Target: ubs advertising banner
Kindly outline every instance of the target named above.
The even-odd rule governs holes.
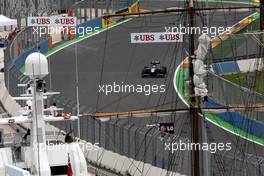
[[[29,17],[27,18],[28,24],[28,26],[50,26],[61,27],[72,26],[76,26],[77,24],[77,18],[75,17],[63,17],[57,16],[59,17],[53,16],[51,17]]]
[[[157,32],[153,33],[131,33],[131,43],[155,43],[172,42],[181,42],[183,41],[183,37],[182,34],[178,33],[170,33],[160,32]]]

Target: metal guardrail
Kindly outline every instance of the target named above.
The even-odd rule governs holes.
[[[219,40],[214,48],[210,50],[208,65],[219,62],[234,61],[247,59],[258,58],[259,49],[261,46],[260,37],[262,34],[258,32],[259,26],[259,22],[260,21],[256,20],[251,23],[242,29],[238,32],[228,36],[223,36],[216,38]],[[208,78],[208,87],[209,91],[213,93],[213,97],[222,104],[230,105],[231,104],[245,104],[264,103],[264,95],[255,92],[246,88],[237,85],[213,73],[209,73]],[[260,120],[264,123],[264,112],[256,111],[249,112],[243,112],[243,114],[254,119]]]
[[[81,138],[86,141],[108,150],[138,161],[141,161],[166,170],[170,173],[170,171],[175,172],[179,172],[182,174],[191,175],[191,165],[189,164],[191,160],[191,150],[177,150],[173,152],[166,150],[166,145],[169,143],[173,144],[178,143],[179,145],[179,141],[186,142],[185,139],[190,137],[190,124],[184,123],[182,128],[187,130],[181,130],[181,133],[177,133],[174,135],[160,133],[158,127],[144,127],[149,122],[149,118],[138,118],[132,116],[127,119],[123,119],[116,117],[106,122],[103,122],[90,116],[85,116],[80,118]],[[255,161],[250,158],[244,158],[243,154],[239,153],[234,156],[233,153],[223,152],[219,151],[215,153],[209,153],[210,157],[210,169],[211,175],[224,175],[230,173],[233,175],[261,175],[261,171],[264,167],[264,163]],[[51,124],[65,131],[69,131],[71,129],[76,132],[77,130],[77,124],[68,124],[61,122],[54,122]],[[247,170],[242,171],[236,168],[230,167],[230,162],[237,162],[241,164],[247,163]],[[159,118],[163,123],[166,118],[161,118],[157,115],[153,115],[152,120],[157,122],[155,117]],[[100,164],[101,158],[104,157],[100,155],[96,164]],[[140,125],[138,125],[138,120],[140,119]],[[209,139],[210,143],[215,141]],[[241,160],[242,157],[245,160]]]
[[[258,26],[259,24],[258,20],[255,20],[249,25],[243,28],[238,32],[230,35],[218,37],[214,42],[216,42],[212,44],[218,47],[213,47],[208,55],[211,63],[219,62],[223,62],[231,60],[233,61],[250,58],[254,57],[257,53],[259,53],[260,44],[261,42],[259,40],[261,35],[262,34],[257,32],[259,28]],[[258,55],[255,57],[259,57]]]
[[[253,91],[247,88],[239,86],[211,72],[210,72],[208,76],[208,88],[209,92],[212,92],[213,96],[219,103],[227,105],[242,104],[248,104],[248,105],[260,103],[264,104],[264,95]],[[256,110],[250,111],[246,110],[242,112],[246,117],[252,118],[259,121],[264,122],[264,112],[262,111],[254,111]]]
[[[189,165],[185,165],[181,162],[178,163],[177,161],[187,161],[188,156],[190,156],[191,151],[176,151],[173,153],[166,149],[166,144],[173,143],[179,141],[179,135],[175,135],[165,134],[160,133],[158,127],[147,127],[135,125],[133,120],[137,119],[129,116],[131,124],[126,120],[118,119],[114,119],[107,122],[103,122],[90,116],[85,116],[80,118],[81,139],[82,139],[93,144],[97,143],[99,147],[101,147],[105,149],[136,160],[151,164],[151,165],[171,171],[181,171],[181,173],[188,173],[190,170]],[[65,131],[69,131],[71,129],[77,133],[77,124],[68,124],[61,122],[52,122],[52,126],[53,125]],[[142,124],[149,122],[148,118],[140,118]],[[177,162],[177,167],[175,167],[171,164]],[[163,121],[166,119],[159,119]]]

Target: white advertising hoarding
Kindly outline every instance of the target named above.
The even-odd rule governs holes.
[[[57,16],[59,17],[53,16],[51,17],[29,17],[27,18],[28,24],[28,26],[53,26],[57,27],[72,26],[76,26],[77,24],[77,18],[75,17],[63,17]]]
[[[153,32],[149,33],[131,33],[131,43],[155,43],[172,42],[181,42],[183,41],[183,37],[182,34],[178,33],[174,33],[158,32]]]

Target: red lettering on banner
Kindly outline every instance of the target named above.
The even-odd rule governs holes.
[[[153,34],[149,35],[147,34],[143,34],[145,35],[140,35],[140,40],[143,41],[154,41],[155,39],[154,35]]]
[[[63,18],[59,21],[62,21],[59,23],[69,25],[70,24],[74,24],[74,19],[73,18],[69,19],[67,18]]]
[[[179,33],[174,35],[176,35],[176,40],[180,40],[180,34]]]
[[[50,24],[50,19],[40,18],[39,18],[35,21],[37,21],[37,24]]]
[[[165,34],[165,39],[168,40],[174,41],[175,40],[179,40],[180,39],[180,35],[178,34]]]

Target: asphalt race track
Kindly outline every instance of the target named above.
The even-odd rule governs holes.
[[[50,59],[51,71],[51,80],[48,80],[52,90],[62,92],[62,95],[72,100],[76,100],[76,53],[78,62],[79,92],[80,103],[84,108],[80,111],[103,112],[127,111],[143,109],[160,109],[185,107],[176,93],[173,86],[173,81],[174,73],[176,68],[188,54],[188,38],[184,38],[186,44],[180,43],[130,44],[130,33],[141,32],[165,32],[165,27],[178,25],[187,19],[185,16],[165,14],[163,15],[155,15],[135,18],[125,23],[82,41],[75,45],[72,45],[52,55]],[[210,132],[209,137],[218,142],[232,142],[232,144],[241,144],[246,153],[263,155],[263,147],[250,143],[219,128],[207,122]],[[107,95],[103,92],[99,92],[99,85],[114,85],[114,83],[121,85],[156,85],[158,86],[165,85],[166,92],[153,93],[149,95],[135,92],[133,93],[112,92]],[[210,25],[216,27],[220,26],[229,27],[250,14],[250,12],[229,13],[221,13],[210,14]],[[159,60],[161,64],[167,66],[168,74],[167,78],[141,78],[141,71],[144,66],[149,64],[153,60]],[[179,2],[165,1],[150,5],[149,1],[143,1],[142,6],[146,9],[166,8],[178,6]],[[238,155],[234,145],[234,150],[223,154],[221,152],[220,160],[223,159],[228,167],[228,171],[233,171],[233,160]],[[254,167],[243,161],[247,155],[243,155],[235,161],[239,163],[237,167],[242,168],[247,165],[247,169],[254,170],[251,174],[255,174]],[[135,124],[144,126],[152,121],[141,118]],[[187,116],[177,115],[174,120],[176,122],[182,120]],[[221,158],[224,154],[230,156],[230,160]],[[197,21],[201,26],[200,16],[197,16]],[[184,129],[189,132],[192,129]],[[238,168],[237,172],[240,172]]]
[[[138,110],[139,109],[166,108],[181,107],[182,104],[175,92],[173,86],[173,80],[175,69],[183,59],[187,56],[188,46],[188,38],[185,37],[185,45],[181,43],[130,44],[130,33],[135,32],[165,32],[165,27],[174,26],[180,23],[184,17],[167,15],[159,15],[143,17],[138,17],[126,23],[82,41],[75,45],[72,45],[51,56],[51,75],[52,89],[56,91],[61,91],[63,95],[73,100],[76,100],[76,72],[75,55],[77,46],[77,52],[79,84],[79,90],[80,104],[89,107],[90,111],[108,112]],[[99,85],[113,85],[115,84],[123,85],[139,85],[143,86],[154,85],[158,86],[165,85],[166,92],[154,93],[148,95],[149,92],[141,93],[134,92],[126,93],[122,92],[118,93],[109,93],[107,96],[105,92],[99,92],[100,88]],[[149,64],[153,60],[159,60],[161,64],[167,66],[168,72],[168,77],[163,79],[147,78],[141,79],[141,72],[144,66]],[[212,26],[230,26],[247,15],[249,13],[242,13],[236,16],[236,19],[231,19],[232,13],[226,15],[229,20],[227,23],[221,14],[213,14],[214,18]]]

